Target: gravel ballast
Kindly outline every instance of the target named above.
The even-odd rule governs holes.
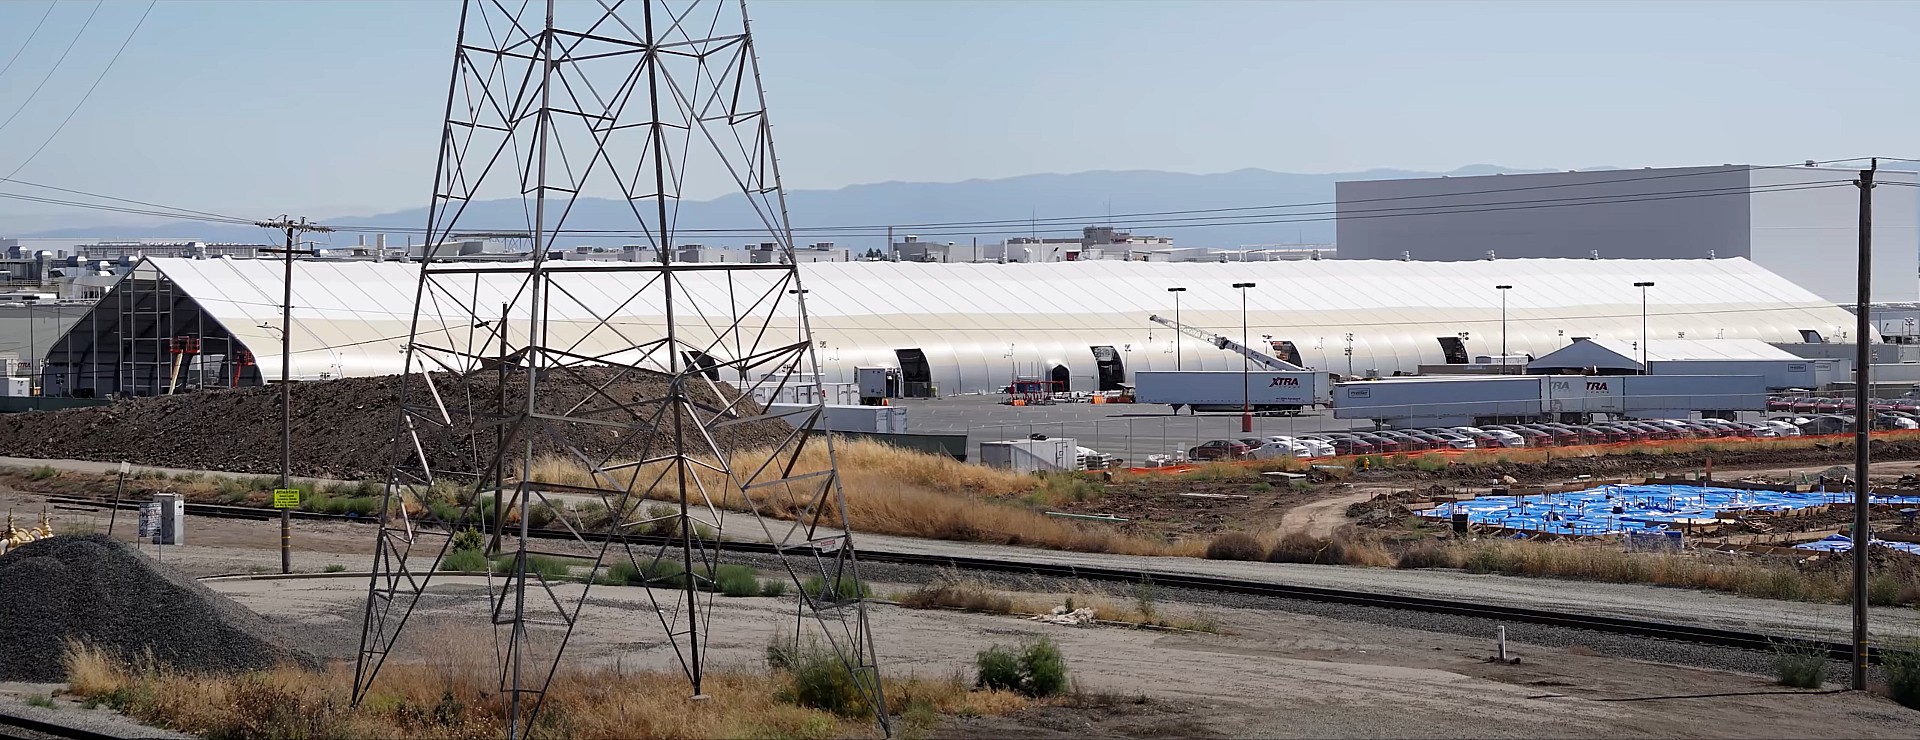
[[[0,681],[58,682],[66,679],[63,657],[69,639],[87,643],[132,662],[150,652],[159,663],[184,672],[228,672],[267,668],[285,661],[317,666],[315,659],[288,646],[263,618],[188,577],[102,535],[56,537],[30,543],[0,555]]]

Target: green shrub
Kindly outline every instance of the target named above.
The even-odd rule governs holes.
[[[558,510],[550,503],[542,502],[528,507],[528,527],[536,529],[544,529],[558,517]]]
[[[640,580],[640,570],[632,562],[617,562],[608,568],[598,577],[597,582],[603,585],[634,585]]]
[[[759,595],[765,597],[780,597],[785,595],[787,591],[787,581],[775,578],[761,581],[759,584]]]
[[[485,541],[484,535],[476,529],[470,527],[455,534],[452,540],[452,548],[456,551],[480,551],[484,547]]]
[[[769,648],[769,664],[777,662],[789,675],[790,680],[784,698],[798,705],[827,711],[844,717],[861,718],[871,715],[867,694],[860,681],[848,667],[851,663],[833,650],[812,644],[801,647],[780,647],[781,655],[776,659],[774,647]]]
[[[529,574],[536,574],[548,581],[563,579],[569,576],[570,572],[569,560],[541,555],[527,554],[526,559],[526,569]],[[494,559],[493,564],[496,572],[513,573],[516,567],[515,554],[503,554]]]
[[[488,571],[488,561],[479,550],[456,550],[442,559],[441,570],[474,573],[482,573]]]
[[[1258,561],[1265,555],[1266,549],[1254,535],[1243,532],[1229,532],[1213,539],[1208,545],[1205,555],[1207,559],[1225,560]]]
[[[1012,691],[1036,698],[1060,695],[1069,689],[1068,669],[1063,655],[1050,639],[1043,637],[1025,644],[1018,650],[996,645],[980,652],[976,655],[977,685],[984,689]]]
[[[867,585],[859,582],[851,575],[841,575],[835,579],[831,587],[819,576],[809,577],[805,584],[805,592],[815,598],[833,601],[847,601],[859,598],[871,598],[874,594]]]
[[[1827,670],[1828,652],[1816,643],[1800,640],[1783,640],[1772,643],[1775,656],[1774,664],[1778,684],[1790,687],[1816,689],[1823,684]]]
[[[346,571],[346,565],[335,563],[337,564],[329,564],[323,568],[323,572],[330,573],[337,573]]]
[[[1050,639],[1042,637],[1026,646],[1020,660],[1023,677],[1022,693],[1035,697],[1049,697],[1065,693],[1069,686],[1067,665],[1061,652]]]
[[[1881,652],[1881,665],[1886,677],[1889,698],[1902,705],[1914,709],[1920,709],[1920,646],[1910,646],[1902,648],[1889,648]]]
[[[24,701],[29,705],[46,709],[54,709],[57,707],[49,695],[30,695]]]
[[[976,686],[990,690],[1019,691],[1021,684],[1020,655],[1013,650],[996,644],[978,653],[976,657],[977,677]]]
[[[715,588],[722,594],[729,597],[748,597],[757,595],[760,591],[760,585],[755,571],[749,567],[737,565],[721,565],[716,570],[714,580]]]
[[[1892,576],[1883,574],[1874,576],[1870,579],[1868,587],[1868,603],[1877,606],[1894,606],[1900,603],[1903,588],[1900,580]]]

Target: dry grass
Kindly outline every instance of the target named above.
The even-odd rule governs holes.
[[[1378,542],[1359,536],[1350,527],[1339,529],[1331,539],[1316,538],[1300,532],[1293,532],[1283,536],[1271,546],[1266,556],[1267,562],[1344,565],[1375,567],[1389,567],[1395,564],[1395,557]]]
[[[900,536],[1027,546],[1070,551],[1144,555],[1198,555],[1205,547],[1199,542],[1169,543],[1115,533],[1098,527],[1060,520],[995,498],[1031,493],[1039,483],[1038,478],[974,465],[863,440],[836,441],[835,454],[850,525],[857,531]],[[723,473],[700,466],[688,468],[719,507],[789,519],[812,518],[818,485],[771,486],[756,490],[752,503],[741,495],[740,484],[777,479],[779,472],[763,468],[780,450],[761,449],[737,452],[730,461],[740,480],[730,482]],[[558,458],[537,460],[531,475],[538,481],[583,486],[604,485],[576,462]],[[633,490],[643,498],[677,501],[678,492],[663,463],[642,467],[637,477],[622,478],[620,484],[633,480]],[[812,443],[799,456],[795,474],[827,469],[826,446]]]
[[[910,592],[895,595],[893,599],[904,607],[920,609],[943,608],[982,613],[1029,616],[1049,613],[1056,607],[1069,609],[1090,608],[1097,620],[1110,623],[1217,633],[1221,628],[1210,619],[1199,615],[1165,613],[1158,609],[1150,592],[1150,583],[1137,588],[1131,599],[1117,597],[1090,584],[1082,583],[1066,594],[1044,594],[1001,590],[982,580],[965,576],[955,571],[945,571],[929,582]]]
[[[505,734],[505,703],[494,687],[493,667],[443,661],[424,664],[389,664],[360,708],[348,706],[353,667],[341,663],[323,672],[284,668],[238,675],[193,676],[152,664],[126,665],[97,649],[75,644],[68,649],[69,692],[91,703],[106,704],[142,722],[207,737],[444,738],[493,738]],[[709,672],[703,687],[711,701],[689,702],[684,677],[677,673],[628,671],[603,668],[564,671],[555,681],[536,730],[553,737],[654,738],[761,737],[806,738],[873,737],[878,730],[870,721],[844,717],[790,703],[789,676],[776,672]],[[1008,692],[975,690],[956,675],[947,679],[908,678],[887,681],[888,713],[903,716],[905,729],[923,732],[942,714],[999,715],[1031,706],[1031,700]]]

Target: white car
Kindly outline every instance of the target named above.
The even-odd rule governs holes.
[[[1319,457],[1330,456],[1334,454],[1332,445],[1323,441],[1303,439],[1277,435],[1263,438],[1266,443],[1252,450],[1251,456],[1257,459],[1270,459],[1280,457]]]
[[[1490,436],[1499,441],[1502,446],[1508,448],[1523,448],[1527,445],[1525,438],[1514,432],[1501,429],[1484,429],[1467,426],[1450,428],[1451,430],[1470,434]]]
[[[1764,425],[1773,430],[1772,436],[1779,437],[1800,436],[1802,433],[1798,426],[1788,420],[1780,419],[1766,420],[1758,423]]]
[[[1457,432],[1444,429],[1432,429],[1428,430],[1418,430],[1423,434],[1437,437],[1447,442],[1450,448],[1464,450],[1476,449],[1477,445],[1472,438]]]

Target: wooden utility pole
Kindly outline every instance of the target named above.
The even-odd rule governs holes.
[[[1851,688],[1864,691],[1867,687],[1868,647],[1868,611],[1867,607],[1869,555],[1871,544],[1869,498],[1870,432],[1874,416],[1870,408],[1870,328],[1872,233],[1872,193],[1877,166],[1877,157],[1854,183],[1859,189],[1858,262],[1857,267],[1855,385],[1855,453],[1854,518],[1850,535],[1853,560],[1852,604],[1853,634],[1851,669]]]
[[[285,248],[280,250],[262,250],[269,253],[278,252],[284,255],[282,322],[280,328],[281,349],[280,372],[281,438],[279,489],[290,489],[291,446],[290,355],[293,267],[298,234],[305,232],[328,232],[332,229],[308,224],[304,217],[297,222],[283,215],[280,219],[258,223],[259,226],[283,230],[285,235]],[[280,506],[281,565],[283,574],[291,573],[291,508]],[[309,249],[301,253],[312,254]]]

